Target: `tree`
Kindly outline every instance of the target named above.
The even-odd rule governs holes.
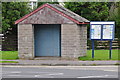
[[[65,5],[65,7],[78,14],[82,16],[83,17],[84,17],[89,20],[92,21],[104,21],[108,19],[109,12],[108,3],[106,2],[100,2],[102,3],[96,2],[66,2]]]
[[[16,34],[16,30],[14,29],[16,29],[16,25],[14,25],[14,22],[18,19],[22,17],[29,12],[30,9],[27,2],[2,2],[2,32],[5,33],[6,33],[6,31],[10,30]],[[14,30],[11,30],[12,29]]]
[[[116,26],[116,34],[115,34],[117,38],[119,38],[120,41],[120,2],[113,2],[111,5],[109,13],[109,20],[117,22],[114,24],[116,24],[115,28]]]

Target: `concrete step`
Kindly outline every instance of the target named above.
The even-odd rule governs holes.
[[[34,60],[61,60],[61,57],[35,57]]]

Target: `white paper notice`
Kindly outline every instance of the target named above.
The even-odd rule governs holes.
[[[91,39],[101,39],[101,25],[91,25]]]
[[[103,25],[103,39],[112,39],[113,37],[113,25]]]

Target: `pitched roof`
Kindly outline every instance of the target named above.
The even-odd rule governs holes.
[[[17,24],[27,18],[40,10],[45,7],[47,7],[51,9],[65,17],[78,24],[89,24],[90,21],[86,19],[71,11],[57,4],[47,4],[49,3],[45,4],[41,6],[35,10],[28,14],[24,16],[16,21],[15,20],[15,24]]]

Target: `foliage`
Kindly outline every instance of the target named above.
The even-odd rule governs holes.
[[[92,21],[102,21],[107,20],[109,11],[108,4],[107,2],[100,2],[102,3],[94,2],[66,2],[65,5],[65,7],[78,14],[82,16],[83,17],[84,17],[89,20]]]
[[[20,18],[22,17],[29,12],[30,8],[28,7],[28,3],[26,2],[2,2],[2,30],[4,34],[7,30],[14,28],[16,28],[16,25],[14,25],[14,21],[15,21]]]
[[[117,3],[112,3],[111,6],[109,14],[110,16],[109,15],[109,20],[117,22],[116,23],[116,35],[120,41],[120,2],[115,2]]]

